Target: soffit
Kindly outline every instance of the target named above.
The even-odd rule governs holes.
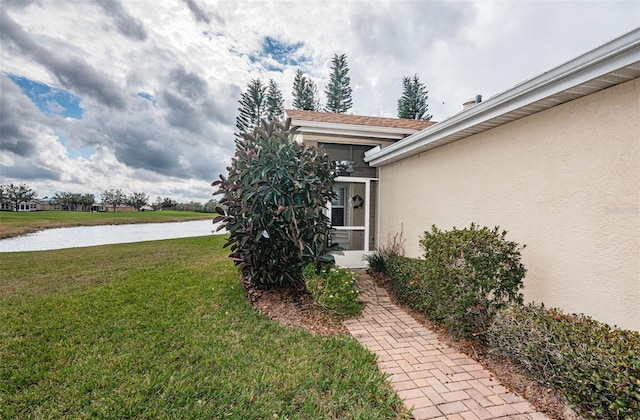
[[[549,109],[556,106],[594,93],[625,82],[640,77],[640,61],[633,64],[576,86],[557,93],[550,96],[506,113],[489,121],[483,122],[449,137],[458,139],[482,132],[536,113]]]
[[[640,77],[640,61],[628,65],[581,83],[529,102],[525,101],[521,106],[514,106],[508,103],[503,106],[491,107],[490,99],[472,107],[434,126],[406,138],[367,157],[367,162],[373,166],[383,166],[401,160],[405,158],[491,129],[554,107],[628,81]],[[469,118],[464,118],[466,113],[472,114]],[[511,109],[501,112],[510,105]],[[487,110],[482,108],[488,104]]]
[[[490,98],[486,101],[471,107],[438,124],[410,136],[392,145],[368,155],[366,159],[372,166],[383,166],[405,158],[482,132],[576,99],[625,82],[640,77],[640,28],[575,59],[532,79],[526,81],[505,92]]]
[[[585,83],[557,93],[546,98],[532,103],[502,115],[484,123],[479,124],[472,128],[463,131],[463,137],[467,137],[464,133],[470,133],[475,134],[513,121],[551,108],[564,103],[589,95],[635,78],[640,77],[640,61],[633,65],[625,67],[619,71],[613,72],[603,77],[596,78]],[[621,74],[634,75],[633,77],[620,77]]]

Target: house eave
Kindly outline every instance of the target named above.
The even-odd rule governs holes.
[[[320,122],[292,119],[292,126],[298,127],[297,133],[308,133],[324,135],[334,135],[354,137],[380,138],[387,139],[399,140],[418,132],[418,130],[414,129],[373,126]]]
[[[373,153],[367,154],[364,159],[372,166],[378,167],[387,165],[425,151],[471,136],[521,118],[540,112],[558,105],[596,92],[632,79],[640,77],[640,28],[639,28],[551,70],[517,85],[511,89],[494,96],[443,121],[407,137],[400,141]]]

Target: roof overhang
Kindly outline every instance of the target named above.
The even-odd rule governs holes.
[[[378,138],[397,140],[402,139],[418,132],[416,129],[398,128],[374,126],[334,123],[310,121],[292,119],[291,125],[297,127],[297,133],[307,133],[355,137]]]
[[[640,28],[639,28],[549,71],[515,86],[509,90],[494,96],[445,120],[378,151],[373,151],[365,156],[365,160],[372,166],[384,166],[408,157],[482,132],[524,117],[540,112],[558,105],[596,92],[621,83],[640,77]]]

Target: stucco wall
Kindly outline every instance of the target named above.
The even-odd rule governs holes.
[[[401,229],[406,240],[406,251],[411,256],[420,256],[418,237],[433,224],[444,229],[468,226],[471,222],[492,227],[497,225],[509,231],[507,238],[528,246],[523,252],[523,261],[528,269],[524,292],[526,299],[562,308],[568,312],[582,312],[606,323],[640,331],[640,78],[620,85],[380,168],[380,236],[382,242]]]

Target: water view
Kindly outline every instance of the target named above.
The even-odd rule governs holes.
[[[0,240],[0,252],[38,251],[112,244],[201,236],[224,233],[224,231],[216,232],[217,225],[212,223],[212,220],[199,220],[195,221],[116,225],[88,226],[49,229],[18,237]]]

